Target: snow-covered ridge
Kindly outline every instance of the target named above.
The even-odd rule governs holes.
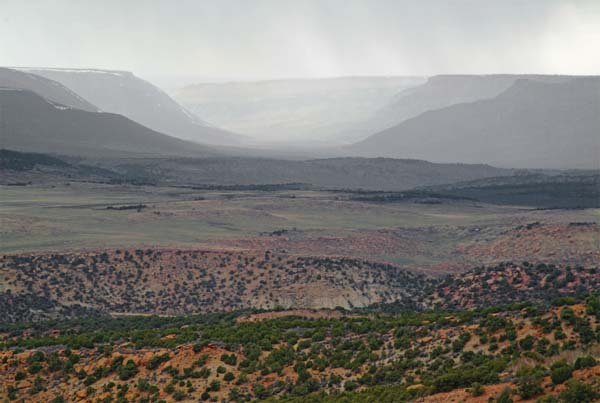
[[[51,100],[46,99],[46,101],[56,109],[63,110],[73,110],[74,108],[58,103]]]
[[[29,71],[33,72],[38,71],[51,71],[71,73],[86,73],[101,74],[105,74],[123,77],[121,76],[132,75],[132,73],[127,71],[113,70],[91,69],[84,69],[62,68],[57,68],[35,67],[16,67],[14,68],[23,71]]]

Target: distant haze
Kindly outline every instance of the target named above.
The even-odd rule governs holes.
[[[168,89],[195,82],[210,81],[267,79],[289,77],[322,77],[368,75],[430,75],[448,73],[478,74],[489,73],[594,74],[600,73],[600,1],[517,0],[495,1],[303,0],[224,0],[216,1],[104,0],[100,1],[56,0],[1,0],[0,5],[0,66],[90,67],[129,70]]]

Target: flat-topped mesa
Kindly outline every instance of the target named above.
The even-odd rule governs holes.
[[[24,74],[33,75],[59,83],[104,112],[122,115],[155,131],[175,137],[200,143],[215,144],[239,144],[243,140],[242,136],[211,126],[179,104],[160,88],[128,71],[97,69],[43,68],[28,67],[22,69]]]

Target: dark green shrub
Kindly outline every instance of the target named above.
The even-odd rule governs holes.
[[[556,385],[561,384],[571,378],[572,374],[572,368],[564,361],[559,361],[552,366],[551,371],[551,376],[552,382]]]
[[[119,367],[117,371],[120,380],[128,380],[135,376],[138,372],[137,366],[133,360],[128,360],[126,364]]]
[[[574,379],[568,382],[567,387],[561,394],[561,399],[568,403],[587,403],[592,402],[596,399],[600,398],[600,394],[597,393],[592,386],[579,381]]]
[[[473,396],[475,397],[480,396],[484,394],[484,389],[482,385],[480,383],[476,382],[472,384],[470,390],[469,388],[469,393]]]
[[[161,364],[170,360],[170,355],[167,353],[163,353],[165,354],[157,355],[153,356],[150,360],[146,365],[147,369],[153,370],[159,367]]]
[[[576,370],[585,368],[589,368],[594,366],[598,363],[597,362],[595,358],[589,355],[586,356],[578,357],[575,362],[574,365],[574,369]]]
[[[542,382],[546,372],[544,368],[540,366],[537,366],[532,368],[526,367],[522,368],[517,371],[517,379],[516,383],[518,387],[516,392],[524,399],[529,399],[543,393]]]
[[[512,392],[510,388],[504,388],[500,395],[499,396],[496,401],[496,403],[513,403],[513,401],[511,397],[511,394]]]

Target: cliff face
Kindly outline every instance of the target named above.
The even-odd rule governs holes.
[[[380,292],[382,287],[368,285],[362,290],[356,290],[346,286],[337,287],[329,284],[324,281],[311,284],[293,285],[280,289],[274,290],[271,297],[264,296],[257,299],[256,304],[260,307],[266,309],[273,309],[279,307],[289,309],[293,308],[310,309],[334,309],[340,307],[346,309],[365,307],[375,303],[388,302],[392,302],[390,298],[385,298]]]

